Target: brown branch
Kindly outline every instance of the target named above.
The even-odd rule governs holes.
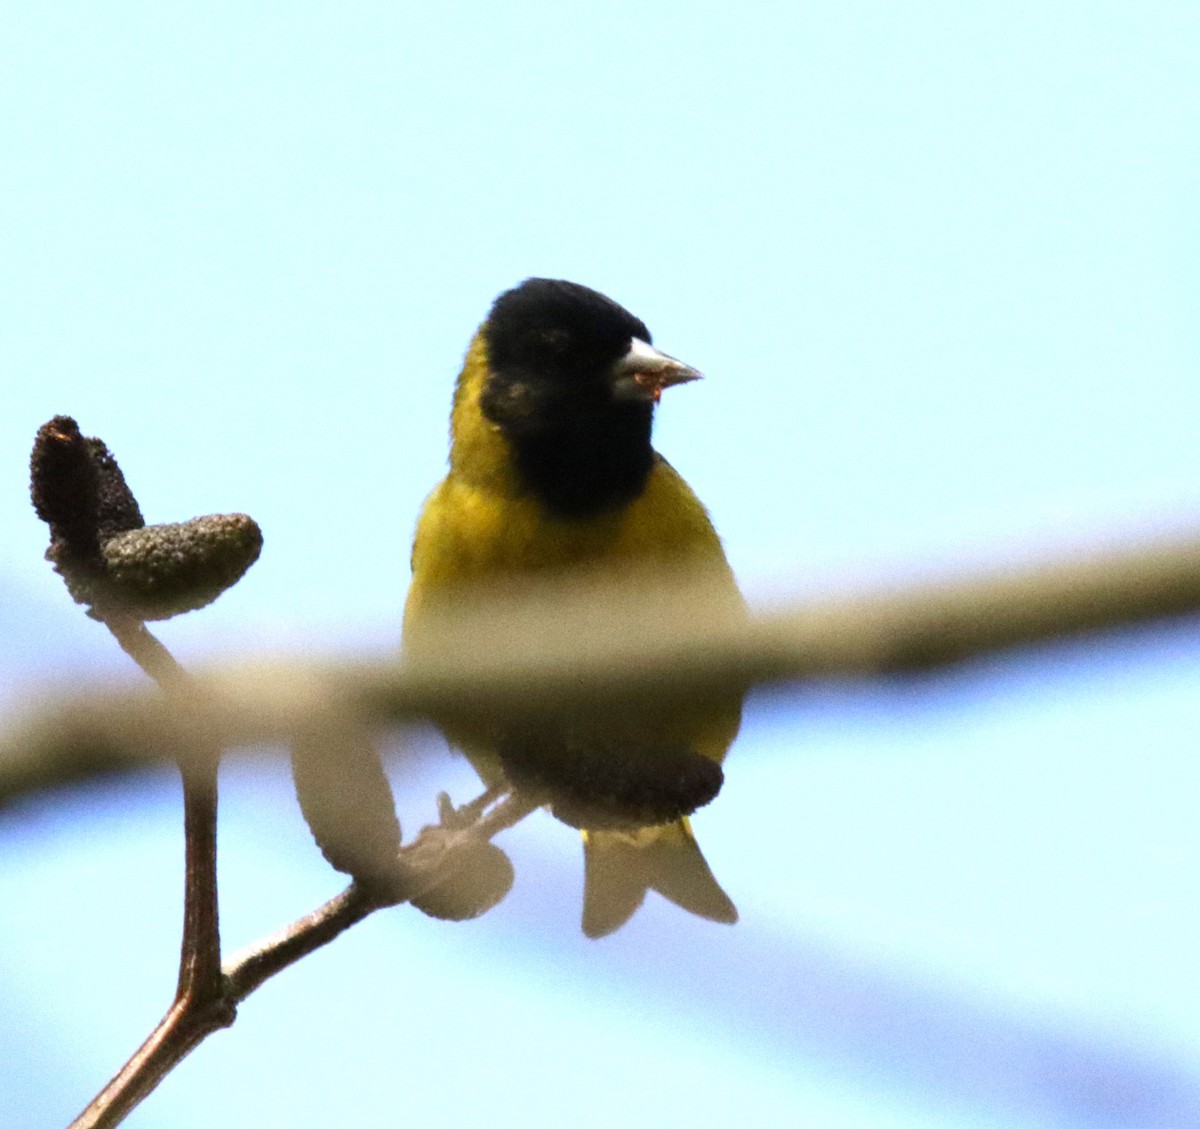
[[[185,904],[177,1001],[194,999],[198,1007],[219,996],[221,967],[217,874],[217,782],[220,749],[215,744],[179,761],[183,786],[185,841]],[[163,691],[173,703],[184,709],[192,707],[192,688],[186,672],[143,622],[109,617],[104,621],[122,648]]]
[[[352,882],[346,889],[316,909],[239,953],[230,963],[227,974],[229,997],[239,1003],[268,979],[298,960],[324,946],[383,905],[367,889]]]
[[[470,823],[453,827],[426,827],[414,842],[401,850],[394,883],[385,888],[368,889],[355,883],[321,907],[236,955],[226,964],[227,994],[231,1004],[239,1003],[271,977],[298,960],[326,944],[377,909],[395,905],[417,898],[435,883],[443,880],[454,865],[454,855],[472,843],[484,842],[517,823],[541,805],[539,799],[515,793],[506,796],[489,811],[484,812],[481,802],[466,806],[457,815],[474,815]],[[479,799],[486,800],[490,792]]]
[[[396,905],[417,897],[452,873],[465,850],[475,843],[484,842],[526,817],[541,804],[539,798],[509,793],[487,811],[486,804],[495,794],[487,791],[476,801],[457,811],[452,825],[425,828],[415,841],[399,852],[395,872],[387,885],[366,886],[356,883],[315,910],[235,956],[220,975],[216,991],[209,998],[182,994],[145,1042],[72,1125],[69,1129],[112,1129],[210,1034],[235,1022],[237,1005],[274,975],[322,947],[378,909]]]
[[[234,1022],[235,1008],[224,996],[221,969],[217,877],[217,801],[218,747],[210,745],[200,753],[178,758],[183,786],[185,847],[184,915],[178,983],[174,1003],[155,1030],[72,1125],[72,1129],[104,1129],[118,1124],[176,1065],[209,1034]],[[193,705],[192,687],[185,671],[143,622],[112,614],[103,620],[122,648],[159,687],[176,707],[187,711]]]
[[[193,1050],[211,1033],[233,1022],[233,1014],[224,1000],[217,1000],[201,1009],[190,1000],[178,999],[144,1043],[80,1115],[71,1124],[69,1129],[113,1129]]]

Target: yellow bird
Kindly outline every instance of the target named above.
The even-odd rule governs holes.
[[[646,325],[612,300],[575,282],[533,278],[500,295],[470,345],[453,394],[449,472],[425,502],[417,525],[404,626],[406,651],[418,653],[443,608],[537,578],[597,575],[617,581],[641,569],[669,584],[669,570],[706,572],[731,607],[742,608],[741,598],[708,513],[687,484],[651,446],[652,414],[664,388],[699,378],[700,373],[654,348]],[[549,795],[553,813],[583,831],[585,855],[584,933],[601,937],[626,923],[652,888],[694,914],[719,922],[736,922],[737,910],[710,872],[685,816],[717,793],[723,777],[719,766],[740,725],[741,693],[725,693],[683,706],[530,732],[444,727],[488,785],[532,783]]]

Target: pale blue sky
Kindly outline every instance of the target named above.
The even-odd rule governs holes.
[[[1200,278],[1200,9],[1191,3],[983,3],[228,4],[44,3],[7,11],[0,46],[0,374],[0,663],[9,699],[33,677],[115,678],[128,664],[40,561],[46,534],[26,504],[27,453],[37,425],[63,411],[113,446],[151,522],[245,509],[264,527],[265,553],[243,583],[208,610],[162,626],[161,637],[187,659],[242,649],[394,647],[416,508],[443,468],[449,389],[467,341],[497,292],[531,274],[567,277],[605,291],[646,320],[659,344],[709,377],[664,398],[655,441],[708,502],[746,589],[760,601],[1192,527],[1199,511],[1196,289]],[[475,925],[447,927],[402,910],[381,916],[264,989],[128,1122],[135,1128],[328,1124],[332,1102],[353,1094],[355,1125],[554,1125],[779,1119],[831,1129],[1184,1126],[1200,1122],[1200,976],[1194,969],[1200,840],[1193,816],[1199,648],[1189,627],[1009,659],[930,685],[764,699],[731,757],[726,792],[697,822],[707,855],[744,914],[728,931],[655,904],[614,940],[589,945],[576,932],[580,862],[575,838],[547,818],[512,834],[518,886],[505,906]],[[1,817],[0,1124],[62,1125],[155,1021],[170,996],[178,924],[177,789],[164,772],[135,796],[99,787]],[[278,763],[231,763],[222,824],[226,938],[237,946],[339,888],[308,840]],[[463,766],[434,758],[398,784],[407,829],[430,817],[434,788],[470,792]]]

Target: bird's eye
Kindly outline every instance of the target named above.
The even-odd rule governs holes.
[[[535,339],[540,346],[550,352],[560,354],[564,352],[569,348],[571,341],[571,335],[569,331],[564,329],[545,329],[537,332]]]

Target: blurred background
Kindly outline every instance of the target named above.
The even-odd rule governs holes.
[[[0,51],[0,374],[0,722],[36,692],[141,679],[41,559],[47,535],[27,504],[27,454],[39,423],[65,412],[114,449],[151,523],[242,509],[264,527],[265,552],[244,581],[211,608],[161,626],[160,637],[187,663],[243,652],[394,653],[416,510],[444,467],[450,389],[468,340],[495,294],[532,274],[574,279],[612,295],[708,379],[664,398],[655,442],[708,503],[745,590],[757,605],[1007,565],[1195,528],[1200,518],[1196,298],[1200,272],[1200,7],[1181,2],[767,3],[51,3],[9,6]],[[1198,729],[1200,649],[1194,622],[1009,655],[934,679],[756,695],[719,800],[695,820],[708,860],[743,914],[734,929],[700,922],[656,898],[616,937],[588,943],[577,929],[583,865],[575,833],[539,814],[503,838],[519,875],[510,899],[477,923],[440,924],[404,907],[379,914],[265,986],[128,1120],[133,1129],[244,1126],[803,1124],[829,1129],[1178,1127],[1200,1125]],[[76,1114],[162,1015],[173,990],[180,918],[181,826],[178,782],[168,769],[30,799],[0,815],[0,1125],[60,1127]],[[221,814],[222,919],[232,951],[340,890],[300,820],[283,760],[245,749],[226,762]],[[467,800],[475,781],[430,733],[412,733],[392,772],[407,833],[432,819],[437,789]]]

